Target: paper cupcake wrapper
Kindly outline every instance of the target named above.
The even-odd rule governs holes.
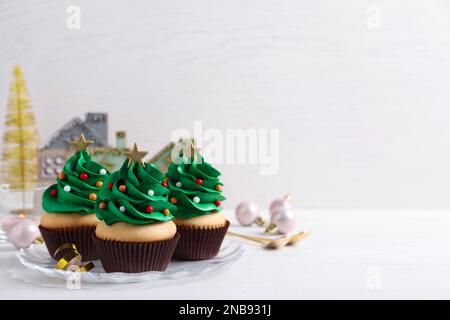
[[[210,259],[216,256],[219,252],[222,243],[231,222],[227,221],[225,226],[217,228],[200,228],[181,226],[177,226],[177,230],[180,234],[180,239],[174,253],[174,258],[181,260],[201,260]]]
[[[96,226],[91,226],[71,228],[49,229],[45,228],[40,225],[39,228],[45,244],[51,257],[58,260],[64,256],[67,252],[63,251],[59,252],[54,258],[55,251],[63,244],[68,243],[74,244],[82,257],[82,261],[93,260],[98,259],[95,247],[92,240],[92,236],[95,232]]]
[[[119,272],[134,273],[150,271],[165,271],[171,259],[176,246],[181,236],[177,232],[173,239],[161,241],[145,243],[123,242],[111,240],[106,240],[100,239],[93,235],[93,240],[100,258],[103,267],[106,272]]]

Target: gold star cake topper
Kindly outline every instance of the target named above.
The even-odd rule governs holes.
[[[86,140],[84,135],[82,132],[78,140],[75,140],[70,142],[73,147],[75,148],[76,152],[78,152],[82,150],[87,150],[89,153],[89,151],[88,147],[94,143],[94,141],[90,140]]]
[[[139,151],[136,142],[133,146],[132,150],[128,152],[124,152],[124,155],[128,157],[129,163],[128,161],[128,166],[132,165],[130,164],[133,163],[141,163],[141,165],[145,167],[145,162],[144,164],[143,158],[146,156],[148,152],[146,151]]]
[[[198,155],[200,148],[196,147],[196,144],[194,139],[190,139],[189,148],[189,153],[188,155],[192,161],[197,162],[198,162],[199,158],[200,158]]]

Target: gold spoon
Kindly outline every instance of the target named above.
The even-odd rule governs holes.
[[[303,231],[293,235],[286,235],[279,238],[283,238],[286,237],[290,238],[290,239],[287,244],[288,245],[293,245],[306,238],[310,233],[309,231]],[[245,237],[250,237],[254,239],[252,240],[267,241],[274,240],[272,239],[263,237],[251,236],[246,236],[246,234]],[[233,235],[240,236],[244,236],[244,235],[235,233],[233,233]]]
[[[274,249],[278,249],[287,245],[287,244],[290,240],[290,236],[285,236],[275,239],[271,239],[256,237],[240,234],[229,231],[227,234],[233,236],[239,237],[248,240],[256,242],[262,244],[267,248]]]
[[[254,236],[245,235],[229,231],[226,233],[231,236],[235,236],[262,244],[266,247],[272,249],[278,249],[283,247],[287,245],[292,245],[302,240],[308,236],[309,232],[307,231],[301,232],[292,236],[288,235],[282,236],[278,238],[274,239],[258,237]]]
[[[286,244],[289,245],[293,245],[299,242],[309,236],[310,232],[311,231],[303,231],[296,234],[292,235],[290,241]]]

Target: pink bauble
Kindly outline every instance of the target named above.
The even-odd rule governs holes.
[[[40,234],[38,226],[32,221],[28,219],[24,219],[19,222],[13,227],[8,235],[8,238],[17,249],[28,247]]]
[[[269,208],[269,213],[271,216],[280,209],[290,210],[292,207],[292,205],[290,201],[285,198],[279,198],[274,200],[273,200]]]
[[[19,216],[20,215],[7,215],[2,221],[2,230],[6,233],[8,234],[15,225],[22,220],[24,219]]]
[[[296,226],[297,222],[295,218],[295,215],[290,210],[286,210],[282,208],[281,208],[277,211],[275,211],[271,217],[271,222],[276,225],[278,229],[277,229],[280,233],[284,234],[288,234],[294,230]]]
[[[242,202],[236,207],[235,212],[235,214],[236,218],[241,225],[248,226],[252,225],[258,217],[259,215],[259,210],[258,206],[254,203],[248,202]]]
[[[34,222],[35,222],[35,224],[39,225],[40,223],[40,218],[42,218],[38,215],[27,215],[26,218]]]

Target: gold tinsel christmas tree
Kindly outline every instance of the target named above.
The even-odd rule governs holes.
[[[25,200],[25,190],[35,187],[37,179],[37,163],[38,137],[37,130],[35,126],[35,117],[31,109],[31,105],[22,71],[19,66],[15,66],[13,72],[13,79],[11,84],[4,129],[1,171],[1,177],[2,183],[9,184],[9,189],[23,190],[23,203]]]

